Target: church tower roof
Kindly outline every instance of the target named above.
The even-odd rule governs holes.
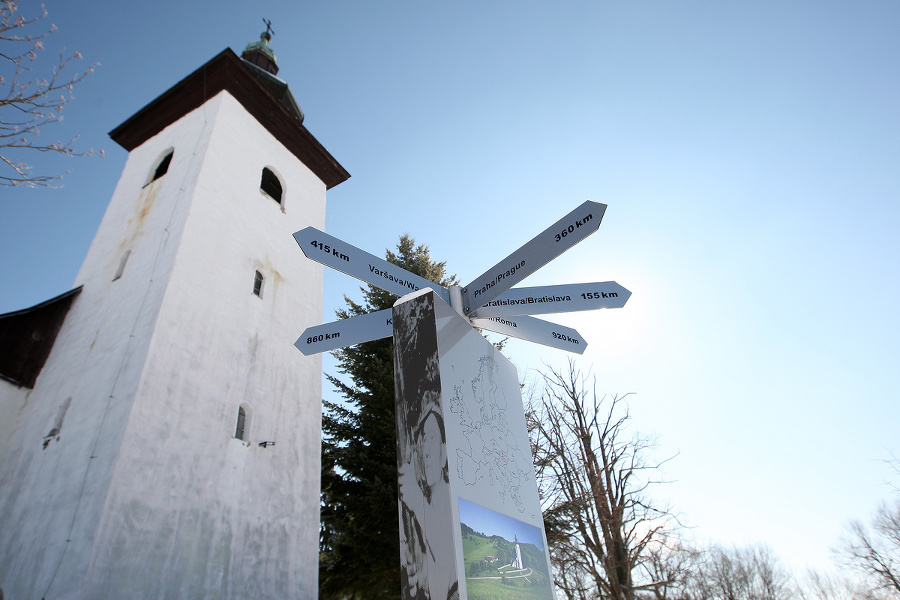
[[[248,44],[242,53],[241,58],[257,66],[276,76],[278,71],[277,60],[274,51],[270,48],[268,44],[271,40],[271,35],[268,31],[261,33],[259,41]]]
[[[269,44],[272,38],[271,21],[263,19],[268,29],[261,33],[259,41],[248,44],[240,58],[249,66],[251,70],[269,91],[296,116],[302,124],[304,115],[285,81],[277,77],[278,69],[276,56]]]
[[[227,91],[262,125],[323,181],[329,190],[351,176],[308,130],[303,124],[303,114],[285,82],[258,65],[240,58],[231,49],[225,49],[206,63],[151,102],[109,133],[111,138],[129,152],[222,91]]]

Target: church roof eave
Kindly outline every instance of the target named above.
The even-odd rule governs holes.
[[[0,315],[0,377],[20,387],[33,388],[36,381],[49,355],[61,327],[75,298],[82,292],[82,285],[56,297],[29,308]]]
[[[295,98],[291,92],[287,83],[283,80],[256,65],[246,60],[242,59],[244,63],[269,91],[297,117],[302,124],[305,116]]]

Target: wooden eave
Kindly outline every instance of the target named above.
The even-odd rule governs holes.
[[[109,133],[110,137],[129,152],[183,116],[197,108],[223,90],[228,92],[262,125],[325,183],[327,190],[348,179],[350,175],[288,109],[265,87],[236,54],[226,49],[154,100]]]
[[[75,298],[80,294],[83,287],[79,287],[30,308],[0,315],[0,377],[22,387],[32,388],[51,351],[58,333]]]

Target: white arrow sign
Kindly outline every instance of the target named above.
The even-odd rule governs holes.
[[[574,329],[527,316],[474,318],[469,321],[477,327],[505,335],[580,354],[584,352],[587,344],[580,334]]]
[[[400,296],[426,288],[434,290],[446,301],[469,316],[473,325],[499,333],[578,353],[584,353],[587,344],[576,330],[524,315],[623,307],[632,293],[614,282],[604,282],[510,289],[514,285],[597,230],[607,208],[605,204],[587,201],[463,288],[454,287],[453,302],[449,289],[403,269],[312,227],[295,232],[294,237],[306,257]],[[390,310],[385,310],[308,328],[294,345],[306,355],[327,351],[393,335]],[[461,297],[462,307],[453,303]]]
[[[448,289],[366,252],[341,240],[312,227],[308,227],[295,233],[294,237],[304,254],[311,259],[399,296],[425,288],[433,289],[448,303],[450,298]]]
[[[310,355],[379,339],[393,336],[392,319],[392,309],[389,308],[329,323],[307,328],[294,345],[305,355]]]
[[[597,230],[605,212],[607,205],[591,201],[587,201],[581,205],[463,288],[464,311],[467,315],[495,298]]]
[[[478,318],[570,312],[608,308],[622,308],[630,297],[631,292],[615,282],[596,282],[589,283],[534,287],[514,288],[507,291],[470,314],[470,317]]]

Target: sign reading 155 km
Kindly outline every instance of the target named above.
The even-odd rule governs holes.
[[[577,353],[583,353],[587,344],[576,330],[529,316],[537,314],[556,313],[623,307],[632,293],[615,282],[602,282],[519,288],[513,286],[599,229],[607,205],[586,201],[455,293],[449,289],[390,263],[313,227],[308,227],[295,233],[294,237],[303,252],[308,258],[399,296],[426,288],[434,290],[475,326],[506,335]],[[308,355],[392,336],[391,308],[307,328],[294,344],[303,354]]]

